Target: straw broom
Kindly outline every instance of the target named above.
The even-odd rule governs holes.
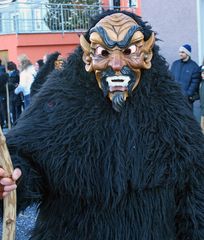
[[[3,223],[2,240],[15,240],[16,220],[16,190],[13,190],[13,191],[3,199]],[[12,175],[13,170],[13,166],[11,160],[11,159],[6,143],[6,139],[4,135],[3,134],[1,127],[0,128],[0,166],[8,173],[8,177]]]

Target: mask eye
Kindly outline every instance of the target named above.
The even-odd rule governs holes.
[[[104,57],[107,57],[109,54],[108,50],[107,50],[104,48],[100,46],[98,47],[97,47],[95,51],[95,55],[100,55]]]
[[[131,45],[131,46],[124,50],[123,52],[125,55],[129,55],[135,53],[136,51],[136,46],[135,45]]]

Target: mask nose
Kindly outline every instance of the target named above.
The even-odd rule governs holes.
[[[108,66],[112,68],[115,72],[119,72],[125,65],[125,61],[123,59],[122,55],[120,51],[116,51],[118,52],[113,53],[109,62]]]

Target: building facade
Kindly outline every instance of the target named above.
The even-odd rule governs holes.
[[[142,0],[141,7],[141,12],[143,19],[149,22],[155,32],[157,32],[157,38],[161,40],[156,42],[160,47],[162,55],[166,58],[167,62],[171,65],[174,60],[178,58],[178,50],[180,46],[186,43],[190,44],[192,47],[192,57],[200,66],[202,62],[204,57],[204,0],[170,0]]]
[[[42,57],[45,53],[49,53],[57,50],[61,52],[65,57],[70,54],[79,42],[79,35],[88,28],[87,20],[84,21],[84,16],[88,18],[92,14],[96,14],[103,8],[112,8],[123,9],[135,12],[137,14],[142,16],[144,20],[150,23],[153,29],[157,34],[158,39],[157,43],[160,47],[162,54],[170,65],[174,60],[178,58],[178,50],[181,44],[189,43],[192,47],[192,57],[199,65],[203,61],[204,55],[204,0],[161,0],[102,0],[100,4],[92,9],[88,9],[87,6],[75,5],[64,8],[60,6],[55,6],[49,7],[49,12],[52,16],[47,24],[45,22],[48,7],[44,5],[47,0],[2,0],[0,3],[0,56],[5,62],[9,60],[16,62],[17,56],[25,52],[33,62]],[[67,24],[65,15],[69,21],[69,26]]]
[[[130,0],[129,2],[121,0],[120,5],[114,6],[117,2],[104,1],[103,3],[95,5],[71,4],[49,4],[42,0],[34,0],[30,1],[26,0],[3,0],[0,4],[0,57],[3,61],[5,65],[7,61],[12,61],[16,62],[17,56],[26,53],[33,63],[44,55],[58,50],[65,58],[69,55],[79,43],[79,36],[89,28],[90,15],[95,15],[102,11],[102,9],[119,8],[134,12],[138,14],[140,13],[139,9],[139,4],[140,0]]]

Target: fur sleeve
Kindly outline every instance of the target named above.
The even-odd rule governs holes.
[[[42,172],[39,166],[31,158],[31,155],[27,152],[22,149],[18,149],[18,146],[14,146],[8,145],[9,149],[14,167],[14,168],[18,167],[22,170],[22,175],[20,179],[18,180],[17,185],[18,185],[17,190],[17,211],[18,213],[24,210],[30,205],[34,204],[35,203],[39,203],[42,197],[42,188],[46,185],[42,178]]]
[[[204,239],[204,170],[203,166],[194,163],[194,165],[189,170],[186,175],[186,179],[182,190],[177,189],[176,197],[177,207],[176,223],[177,231],[177,239],[182,240],[200,240]]]

